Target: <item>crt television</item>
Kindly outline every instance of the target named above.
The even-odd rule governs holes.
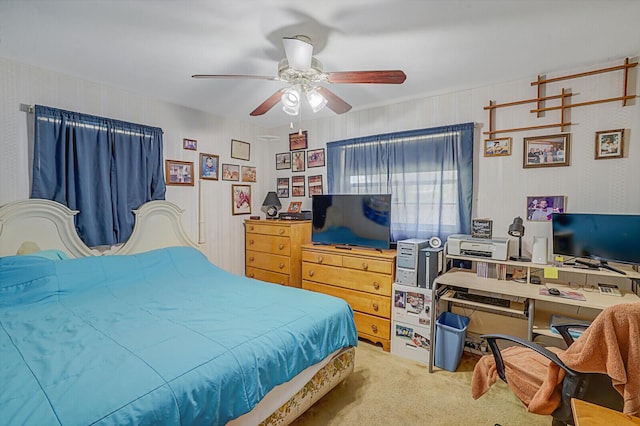
[[[600,262],[600,266],[605,266],[607,261],[631,264],[640,264],[640,215],[568,213],[552,213],[553,245],[554,254],[593,259]]]
[[[390,249],[391,194],[352,194],[330,195],[312,195],[312,243],[321,244],[370,247],[380,249]]]

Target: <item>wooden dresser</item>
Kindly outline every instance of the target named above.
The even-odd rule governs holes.
[[[396,250],[379,251],[365,248],[339,249],[332,246],[305,244],[302,248],[302,288],[335,296],[346,300],[353,309],[356,326],[359,336],[375,343],[380,343],[385,351],[390,351],[390,326],[392,285],[395,275]]]
[[[264,281],[301,288],[301,249],[302,245],[311,241],[311,221],[269,220],[245,220],[245,276]]]

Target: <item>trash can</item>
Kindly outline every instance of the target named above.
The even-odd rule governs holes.
[[[435,358],[434,362],[437,367],[450,371],[455,372],[459,364],[464,348],[467,326],[468,328],[469,318],[449,312],[443,312],[436,321]]]

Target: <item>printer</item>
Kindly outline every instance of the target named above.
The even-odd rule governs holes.
[[[482,257],[497,260],[507,260],[509,239],[505,238],[484,239],[482,238],[472,238],[471,235],[461,234],[457,234],[448,236],[447,243],[447,254],[452,255]]]

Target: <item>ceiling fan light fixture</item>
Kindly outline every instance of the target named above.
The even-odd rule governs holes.
[[[287,114],[292,115],[297,115],[299,111],[300,105],[300,95],[297,89],[293,87],[290,87],[283,92],[281,98],[283,105],[283,109]]]
[[[327,99],[322,96],[317,90],[317,88],[313,88],[306,92],[307,99],[314,113],[317,113],[325,107],[327,103]]]

